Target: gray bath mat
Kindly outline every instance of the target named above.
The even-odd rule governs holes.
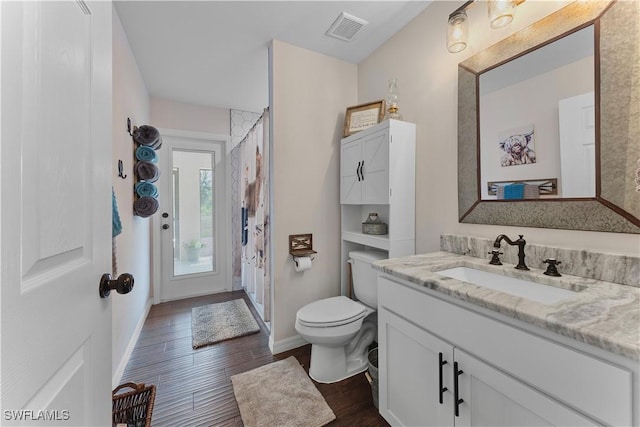
[[[323,397],[294,356],[288,358],[231,377],[234,392],[239,408],[244,427],[321,427],[335,419],[335,415]]]
[[[258,332],[260,328],[243,299],[236,299],[227,302],[212,304],[206,306],[196,307],[192,309],[192,345],[194,349],[225,340]]]

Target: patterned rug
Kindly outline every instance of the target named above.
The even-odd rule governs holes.
[[[294,356],[286,359],[262,366],[253,370],[232,376],[231,380],[243,423],[245,427],[321,427],[337,418],[323,397]]]
[[[235,299],[235,300],[198,307],[192,308],[192,345],[194,349],[225,340],[258,332],[260,328],[243,299]]]

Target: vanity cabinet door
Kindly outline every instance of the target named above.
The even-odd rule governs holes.
[[[379,348],[385,350],[379,353],[379,409],[381,414],[392,426],[453,426],[452,373],[453,346],[437,338],[420,328],[387,310],[381,309],[379,313]],[[440,369],[442,369],[442,385],[449,388],[442,392],[442,404],[440,400]],[[440,365],[440,356],[446,364]]]
[[[459,415],[455,419],[455,426],[592,426],[598,424],[566,406],[509,375],[485,363],[456,347],[453,354],[459,370],[463,372],[458,375],[459,399],[464,400],[459,405]]]

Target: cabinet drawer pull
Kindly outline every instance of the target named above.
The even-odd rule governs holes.
[[[465,401],[459,397],[459,383],[458,378],[463,372],[463,370],[458,370],[458,363],[454,361],[454,400],[455,416],[458,417],[459,415],[459,405]]]
[[[447,387],[443,387],[443,371],[442,367],[449,362],[445,361],[447,360],[443,360],[443,353],[439,351],[439,403],[443,405],[443,393],[449,389]]]

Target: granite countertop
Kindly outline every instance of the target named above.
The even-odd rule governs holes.
[[[640,360],[640,288],[563,274],[561,278],[543,275],[543,270],[533,268],[528,271],[515,270],[513,263],[496,266],[488,264],[489,260],[445,252],[444,251],[378,261],[373,264],[375,269],[417,285],[416,289],[428,288],[548,330],[635,360]],[[574,295],[553,304],[546,304],[439,275],[434,272],[455,267],[468,267],[576,291]]]

